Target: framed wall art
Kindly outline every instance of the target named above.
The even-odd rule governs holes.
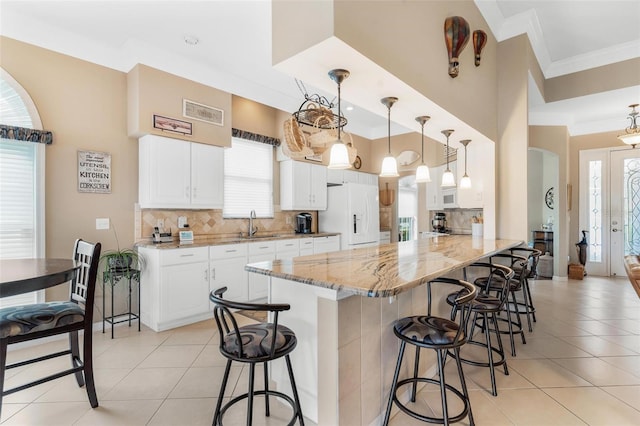
[[[221,109],[195,102],[187,99],[183,99],[183,117],[189,118],[220,126],[224,126],[224,111]]]
[[[169,131],[179,133],[185,135],[192,135],[192,123],[184,121],[162,116],[153,114],[153,127],[165,131]]]
[[[88,151],[77,151],[78,167],[78,192],[83,193],[111,193],[111,156],[109,153]]]

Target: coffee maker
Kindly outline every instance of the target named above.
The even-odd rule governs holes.
[[[431,222],[432,226],[434,232],[447,233],[448,231],[446,225],[446,216],[444,212],[436,212]]]
[[[304,212],[297,214],[296,219],[296,233],[304,234],[308,234],[312,233],[312,214]]]

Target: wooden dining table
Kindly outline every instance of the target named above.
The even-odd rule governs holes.
[[[71,259],[43,258],[31,258],[29,259],[6,259],[0,260],[0,298],[2,298],[44,289],[58,285],[69,281],[73,279],[80,265],[75,261]]]

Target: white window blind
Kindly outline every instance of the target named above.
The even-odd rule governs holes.
[[[245,218],[249,217],[251,210],[255,210],[257,218],[272,218],[274,214],[273,209],[273,146],[266,144],[232,137],[232,147],[225,150],[224,161],[225,178],[224,183],[224,199],[223,218]]]
[[[0,139],[0,259],[43,257],[44,253],[44,187],[43,183],[44,165],[44,145],[39,143]],[[33,117],[19,92],[26,94],[17,82],[3,72],[0,81],[0,121],[6,125],[33,128]],[[0,299],[0,307],[35,303],[43,299],[43,291],[39,291]]]

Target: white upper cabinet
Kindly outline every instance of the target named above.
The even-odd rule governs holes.
[[[442,210],[443,206],[441,192],[441,182],[442,174],[446,166],[430,167],[430,174],[431,182],[426,183],[425,187],[426,191],[426,210]]]
[[[327,172],[327,183],[331,184],[356,183],[378,186],[378,176],[374,174],[350,170],[328,169]]]
[[[326,167],[309,163],[290,160],[280,162],[280,201],[282,210],[326,210],[327,206],[327,171]]]
[[[139,139],[139,202],[141,208],[204,208],[219,209],[223,207],[224,157],[223,148],[202,144],[189,142],[153,135],[146,135]]]

